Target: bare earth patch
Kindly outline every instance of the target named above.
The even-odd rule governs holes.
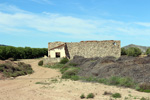
[[[85,94],[85,96],[90,93],[94,93],[95,94],[95,98],[90,100],[110,100],[111,98],[114,99],[109,95],[103,95],[105,91],[113,93],[120,93],[122,96],[123,97],[117,100],[124,100],[125,98],[129,98],[125,100],[131,100],[133,99],[140,100],[141,97],[149,97],[150,99],[150,94],[148,93],[144,93],[140,92],[127,88],[122,88],[113,86],[109,86],[101,84],[95,83],[87,83],[78,81],[62,80],[58,77],[61,77],[61,75],[58,71],[58,70],[51,69],[38,66],[38,61],[39,63],[40,59],[30,59],[26,60],[23,60],[21,61],[30,64],[35,72],[33,74],[24,76],[21,76],[14,79],[4,80],[0,80],[0,100],[80,100],[80,98],[81,94]]]

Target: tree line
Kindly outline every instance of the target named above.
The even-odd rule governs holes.
[[[136,47],[131,47],[127,49],[123,48],[121,48],[121,55],[125,55],[132,56],[136,57],[142,54],[142,53],[147,55],[150,55],[150,48],[147,49],[146,52],[143,53],[144,52],[140,51],[142,50]]]
[[[48,51],[48,49],[46,48],[37,48],[23,47],[19,47],[5,46],[0,46],[0,59],[4,60],[7,59],[11,58],[18,59],[28,59],[35,58],[44,57],[42,56],[47,55]]]

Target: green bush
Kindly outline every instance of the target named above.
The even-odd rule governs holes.
[[[78,73],[79,69],[80,68],[72,67],[70,68],[65,72],[64,73],[62,76],[62,78],[68,79],[72,77],[73,76],[74,76]]]
[[[64,65],[61,69],[60,67],[60,71],[62,74],[70,68],[68,65]]]
[[[138,91],[150,93],[150,83],[142,83],[144,84],[140,84],[138,90],[137,88]]]
[[[135,88],[135,87],[137,84],[137,83],[133,81],[135,80],[130,79],[132,78],[126,77],[113,76],[109,78],[105,78],[99,79],[98,80],[99,83],[103,83],[109,85],[113,85],[126,87]]]
[[[139,48],[133,47],[131,47],[127,49],[126,52],[128,56],[131,56],[136,57],[142,54],[142,52]]]
[[[119,79],[120,81],[120,77],[116,76],[113,76],[108,79],[108,84],[111,85],[119,85],[120,83]]]
[[[119,79],[119,84],[120,86],[129,87],[135,87],[136,84],[131,78],[125,77]]]
[[[42,60],[38,62],[39,67],[40,66],[43,66],[43,60]]]
[[[121,94],[119,93],[115,93],[111,95],[113,96],[111,97],[116,98],[121,98]]]
[[[67,79],[75,80],[75,81],[80,79],[80,77],[76,75],[78,72],[80,68],[76,67],[71,67],[68,65],[57,63],[59,64],[51,65],[53,66],[46,65],[45,67],[57,69],[59,69],[62,74],[62,78]]]
[[[61,58],[60,64],[66,64],[69,60],[67,58],[63,58],[62,60]]]
[[[126,77],[122,77],[115,76],[111,77],[108,79],[107,78],[108,83],[106,83],[110,85],[114,85],[121,86],[128,87],[132,88],[135,87],[136,83],[130,78]]]
[[[94,98],[96,96],[92,93],[89,93],[86,98],[88,99],[89,98]]]
[[[146,51],[146,54],[149,55],[150,53],[150,49],[149,47]]]
[[[85,95],[83,94],[79,97],[82,99],[86,98],[85,97]]]
[[[72,75],[70,79],[76,81],[80,79],[79,76],[75,75]]]
[[[121,48],[121,55],[127,55],[126,50],[125,48]]]
[[[106,78],[102,78],[97,81],[100,83],[108,84],[107,79]]]

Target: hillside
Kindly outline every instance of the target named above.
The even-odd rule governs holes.
[[[8,46],[6,45],[0,44],[0,46]]]
[[[122,47],[126,49],[130,47],[136,47],[140,49],[141,49],[142,52],[146,52],[147,49],[150,48],[150,47],[137,45],[132,44]]]
[[[74,59],[69,62],[69,63],[73,63],[78,65],[75,67],[79,67],[81,69],[78,74],[79,76],[88,77],[95,76],[93,77],[102,78],[107,78],[112,76],[129,77],[131,78],[138,83],[145,82],[149,82],[150,80],[150,61],[150,57],[146,57],[142,58],[134,57],[123,56],[118,59],[114,58],[116,57],[111,57],[97,58],[99,57],[93,58],[86,58],[79,56],[75,56]]]

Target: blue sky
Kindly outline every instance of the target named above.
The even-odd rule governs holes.
[[[150,46],[150,11],[149,13],[150,7],[150,0],[0,0],[0,44],[10,45],[18,47],[19,46],[23,47],[27,46],[32,47],[47,47],[48,42],[59,41],[73,42],[77,42],[85,40],[121,40],[121,47],[130,44],[134,44],[146,46]]]

